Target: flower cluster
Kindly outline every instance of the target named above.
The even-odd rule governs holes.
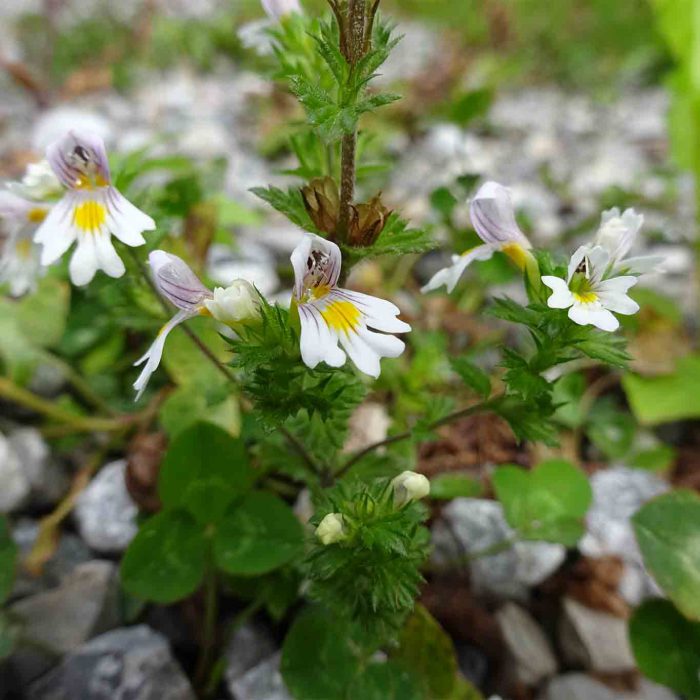
[[[568,309],[569,319],[580,325],[592,325],[602,330],[613,331],[620,326],[613,313],[627,315],[635,313],[640,308],[626,293],[636,284],[639,275],[657,268],[662,260],[656,256],[631,257],[627,256],[643,223],[643,217],[630,208],[621,214],[617,207],[603,212],[600,227],[593,242],[580,246],[571,257],[566,278],[547,275],[541,276],[541,282],[553,291],[547,301],[549,308]],[[470,203],[470,217],[475,230],[484,243],[453,258],[452,265],[437,272],[423,289],[425,293],[444,285],[451,292],[470,263],[476,260],[487,260],[496,252],[504,253],[526,272],[531,281],[539,281],[539,268],[531,251],[532,246],[517,224],[513,204],[507,188],[495,182],[485,182]]]

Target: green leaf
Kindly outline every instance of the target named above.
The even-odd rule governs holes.
[[[7,599],[12,590],[16,573],[17,553],[17,546],[12,538],[8,522],[6,518],[0,516],[0,603]]]
[[[630,641],[635,658],[642,673],[654,681],[667,686],[680,693],[693,698],[700,697],[700,623],[691,621],[682,616],[670,602],[663,600],[648,600],[634,612],[629,628]]]
[[[582,340],[574,340],[573,345],[584,354],[589,357],[620,368],[626,368],[631,358],[627,352],[626,343],[624,336],[586,329],[589,337]]]
[[[653,499],[641,508],[632,519],[634,529],[646,566],[659,585],[684,615],[692,619],[700,620],[700,495],[688,490],[678,490]]]
[[[457,96],[450,102],[446,115],[449,120],[461,126],[465,126],[475,119],[486,116],[493,100],[494,94],[493,90],[486,88],[473,90]]]
[[[592,499],[591,487],[584,473],[565,460],[553,460],[543,462],[530,472],[522,468],[510,465],[497,468],[492,475],[492,481],[497,497],[503,505],[506,518],[509,524],[527,539],[560,542],[568,546],[574,546],[583,534],[583,519]]]
[[[408,619],[399,637],[399,646],[391,655],[392,660],[413,674],[419,681],[425,695],[429,698],[451,698],[457,686],[458,674],[458,666],[452,641],[442,628],[424,606],[417,604],[413,613]]]
[[[659,445],[659,446],[637,452],[629,460],[630,466],[647,470],[661,472],[666,471],[672,467],[676,457],[677,453],[675,449],[667,445]]]
[[[477,497],[483,494],[483,488],[480,482],[469,476],[457,473],[449,473],[447,474],[442,474],[432,479],[430,485],[430,494],[431,498],[441,500],[448,500],[460,497]]]
[[[53,277],[46,276],[40,281],[36,292],[26,296],[19,302],[17,310],[18,325],[21,332],[38,347],[49,348],[54,346],[60,341],[65,329],[70,297],[70,285],[66,282]]]
[[[348,624],[319,607],[306,608],[295,620],[283,644],[281,670],[285,683],[296,699],[301,700],[321,699],[326,700],[346,700],[349,686],[359,671],[359,663],[351,649],[351,630]]]
[[[287,192],[275,187],[269,187],[267,188],[257,187],[249,190],[254,194],[284,215],[293,223],[297,225],[304,230],[320,234],[318,230],[314,225],[305,208],[300,189],[298,188],[290,188]]]
[[[462,379],[462,380],[478,394],[484,398],[488,398],[491,392],[491,382],[489,376],[481,369],[463,357],[457,357],[450,360],[451,365],[454,370]]]
[[[166,508],[182,508],[188,510],[200,523],[216,522],[221,519],[230,503],[249,489],[253,476],[246,450],[242,440],[234,438],[221,428],[208,423],[198,423],[178,435],[171,444],[161,466],[158,488],[161,500]]]
[[[180,386],[168,395],[160,408],[159,417],[164,429],[172,439],[185,430],[200,422],[210,423],[218,426],[235,438],[240,432],[240,414],[239,405],[236,397],[231,395],[225,396],[220,400],[210,402],[207,395],[198,391],[196,387],[190,386]]]
[[[497,318],[511,322],[534,327],[541,321],[540,316],[538,312],[522,305],[509,298],[500,298],[494,300],[493,304],[487,311],[488,314]]]
[[[244,226],[254,226],[262,224],[262,218],[260,214],[242,204],[223,195],[220,195],[214,198],[214,202],[217,206],[218,220],[218,224],[223,227]]]
[[[220,523],[215,537],[214,548],[215,556],[218,566],[228,573],[236,575],[260,575],[281,566],[300,554],[303,548],[303,528],[289,506],[272,494],[261,492],[251,492],[243,502],[230,508]]]
[[[410,672],[390,660],[383,663],[371,663],[356,677],[349,689],[347,697],[365,700],[424,700],[425,696],[421,693],[415,678]]]
[[[629,374],[623,377],[622,384],[634,415],[640,423],[651,426],[681,420],[700,418],[700,355],[691,355],[680,360],[673,374],[654,377],[645,377],[633,374]]]
[[[581,402],[586,386],[585,376],[579,372],[573,372],[563,376],[555,382],[552,394],[552,401],[557,407],[554,417],[557,421],[569,428],[575,428],[581,426],[585,419],[583,408]]]
[[[121,566],[121,580],[126,591],[132,595],[163,604],[168,604],[187,597],[197,589],[204,576],[207,544],[202,527],[186,511],[162,511],[144,523],[125,553]]]
[[[590,412],[590,419],[587,431],[588,436],[596,447],[610,460],[623,459],[629,452],[633,443],[637,427],[635,421],[628,413],[619,410],[605,398],[597,402]]]

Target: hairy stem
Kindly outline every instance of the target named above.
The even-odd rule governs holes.
[[[343,477],[353,466],[367,455],[380,448],[386,446],[411,438],[413,434],[412,430],[406,431],[386,438],[386,439],[373,443],[352,455],[335,474],[336,478]],[[462,418],[476,414],[490,411],[494,402],[494,398],[457,411],[433,422],[428,427],[429,431],[435,429],[443,425],[448,424]]]

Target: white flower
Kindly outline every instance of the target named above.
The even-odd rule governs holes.
[[[32,236],[37,227],[45,218],[50,208],[47,204],[28,201],[8,191],[0,191],[0,227],[6,235],[0,260],[0,282],[8,283],[11,296],[17,297],[33,290],[40,272],[39,253],[38,247],[32,243]]]
[[[470,214],[472,225],[484,243],[469,250],[458,256],[453,256],[452,265],[437,272],[422,289],[424,293],[446,285],[448,293],[453,290],[466,268],[475,260],[489,260],[495,252],[502,252],[509,256],[522,270],[535,263],[530,252],[531,244],[519,228],[515,219],[514,209],[508,189],[492,180],[482,185],[470,203]]]
[[[272,19],[278,21],[283,17],[295,13],[301,14],[302,10],[300,5],[299,0],[261,0],[263,8],[268,16]]]
[[[424,475],[411,471],[404,471],[392,480],[391,485],[394,491],[394,502],[397,507],[401,507],[409,503],[414,500],[419,500],[429,495],[430,491],[430,482]]]
[[[167,336],[177,325],[195,316],[209,314],[205,303],[212,298],[212,294],[183,260],[176,256],[161,250],[150,252],[149,261],[154,281],[160,293],[180,310],[173,318],[161,328],[155,340],[149,349],[134,365],[146,364],[133,386],[137,391],[136,401],[140,398],[151,376],[159,366]]]
[[[552,308],[569,309],[568,315],[571,320],[580,325],[593,325],[602,330],[613,331],[619,327],[619,323],[612,312],[627,315],[635,314],[639,309],[639,305],[627,295],[628,290],[637,283],[637,277],[632,275],[612,277],[606,277],[606,271],[610,270],[611,264],[609,252],[600,246],[581,246],[573,255],[569,264],[566,280],[552,276],[542,276],[542,282],[554,291],[548,300],[548,306]]]
[[[346,538],[347,534],[345,531],[343,516],[338,513],[328,513],[322,520],[316,529],[315,534],[324,545],[332,544],[340,541]]]
[[[634,209],[628,208],[621,214],[619,208],[615,207],[603,212],[601,216],[601,224],[591,247],[600,246],[609,254],[610,275],[622,275],[626,274],[639,275],[652,270],[662,262],[662,258],[657,256],[649,256],[627,257],[642,226],[644,219],[643,215],[636,213]]]
[[[134,247],[144,244],[143,231],[156,229],[153,219],[135,207],[112,186],[106,152],[101,138],[95,134],[71,132],[47,148],[47,158],[56,175],[67,190],[63,197],[53,208],[35,234],[35,241],[43,246],[41,264],[48,265],[54,263],[77,241],[77,245],[70,262],[69,269],[72,282],[77,285],[84,285],[90,282],[98,269],[115,278],[124,275],[125,267],[111,243],[111,234],[125,244]]]
[[[335,368],[344,365],[347,354],[360,371],[376,378],[380,373],[380,358],[385,357],[398,357],[406,347],[403,342],[389,333],[410,332],[410,326],[397,318],[400,311],[394,304],[365,294],[336,287],[341,268],[341,252],[337,245],[313,234],[307,234],[292,253],[291,260],[295,275],[294,299],[298,308],[301,326],[300,350],[304,364],[313,369],[322,361]]]
[[[16,182],[8,183],[7,187],[13,193],[23,198],[36,201],[43,201],[58,198],[64,192],[61,183],[52,169],[47,159],[45,159],[36,163],[32,163],[28,164],[25,174],[21,182]]]
[[[220,322],[231,325],[259,318],[260,314],[259,308],[260,304],[258,296],[255,289],[251,283],[242,279],[234,281],[229,287],[225,288],[218,287],[214,289],[213,298],[204,301],[206,307],[213,317]]]

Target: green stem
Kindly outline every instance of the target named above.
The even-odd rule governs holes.
[[[14,402],[55,421],[69,425],[79,431],[113,432],[123,430],[133,419],[127,416],[120,418],[95,418],[78,415],[65,410],[27,390],[16,385],[6,378],[0,376],[0,396]]]
[[[380,448],[386,446],[411,438],[413,434],[412,429],[407,431],[394,435],[380,441],[373,443],[352,455],[335,474],[335,478],[339,478],[346,474],[353,466],[367,455]],[[432,430],[455,421],[478,413],[487,412],[491,409],[495,399],[490,399],[467,408],[461,409],[438,420],[428,425],[428,429]]]
[[[213,558],[212,546],[210,542],[208,559],[203,591],[204,595],[204,617],[200,653],[195,674],[196,683],[199,688],[203,687],[209,675],[212,663],[212,658],[216,643],[216,625],[218,614],[218,583],[217,574]]]

